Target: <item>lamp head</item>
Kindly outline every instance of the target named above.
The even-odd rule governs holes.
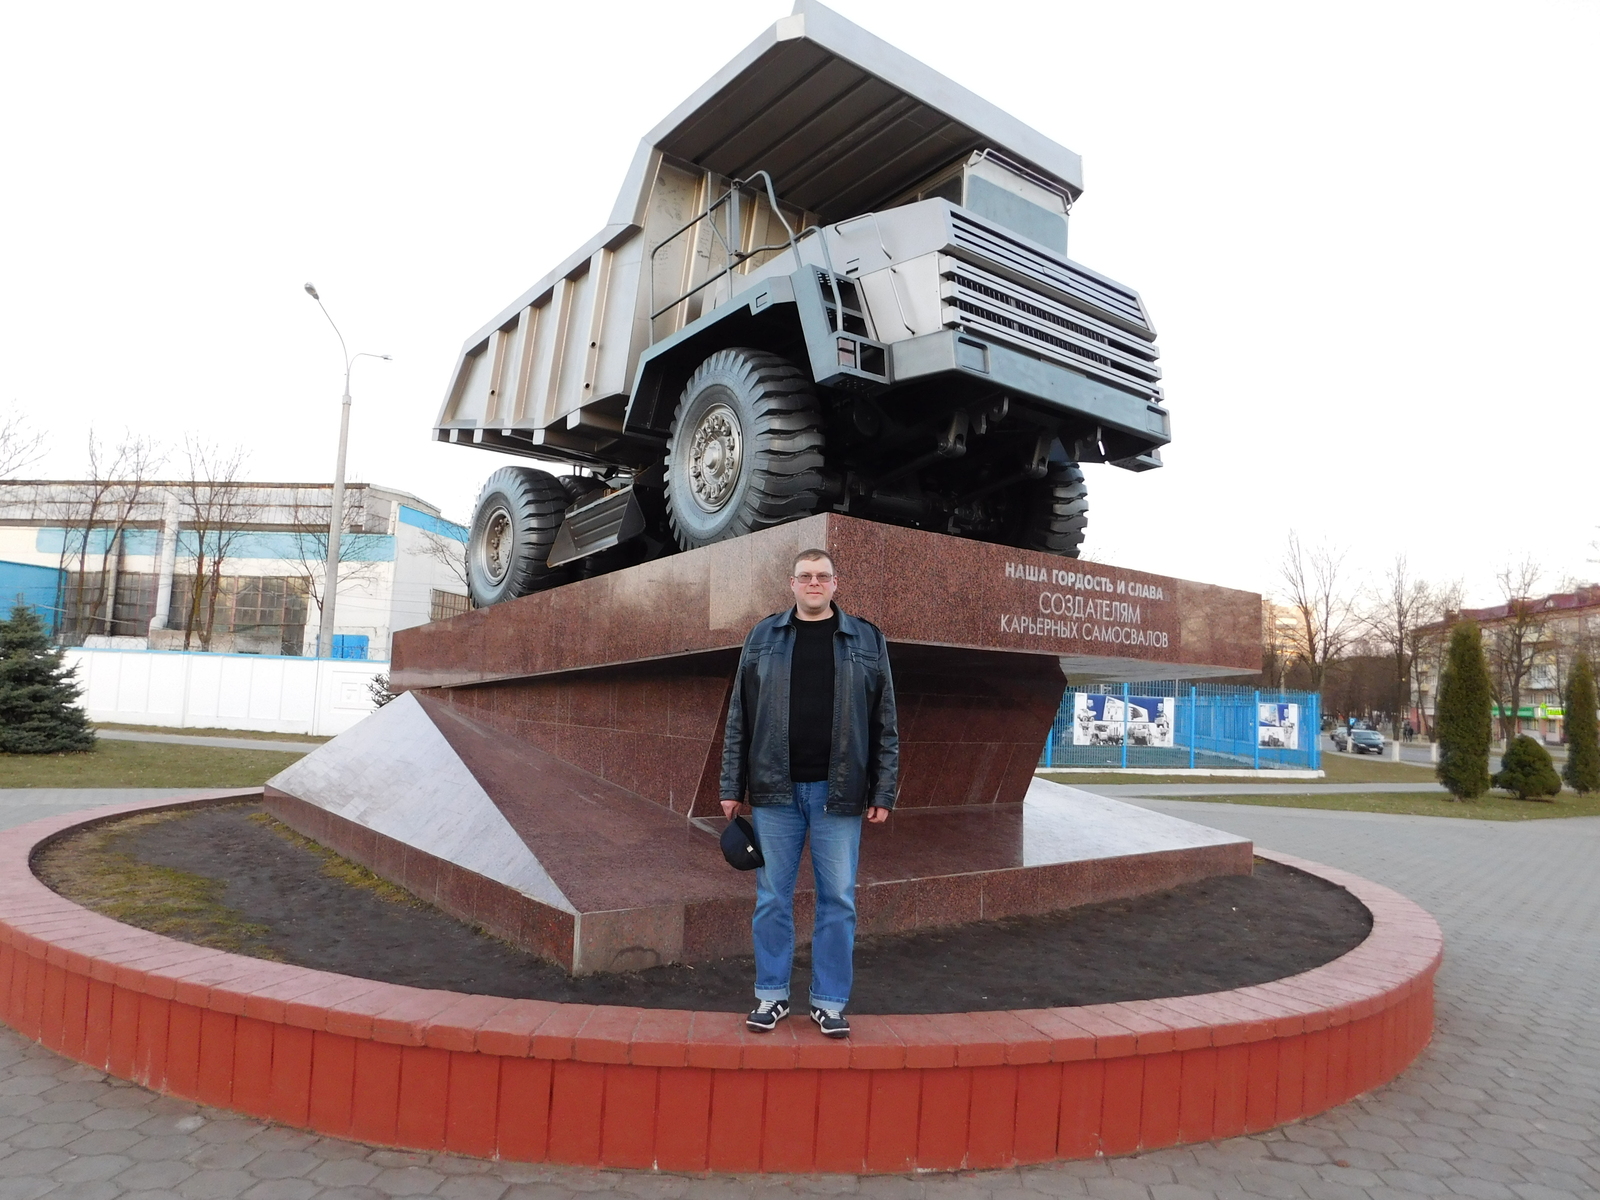
[[[320,301],[320,297],[316,288],[311,282],[307,282],[304,286],[304,290],[314,299]]]

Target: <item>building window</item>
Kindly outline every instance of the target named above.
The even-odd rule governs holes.
[[[156,600],[159,584],[159,576],[152,573],[123,572],[118,576],[114,611],[113,634],[120,636],[144,637],[148,633],[150,621],[155,616]]]
[[[439,621],[464,614],[471,609],[470,599],[466,596],[437,589],[431,589],[430,621]]]
[[[210,620],[211,639],[225,638],[224,644],[213,648],[242,652],[300,656],[303,647],[308,604],[307,581],[298,577],[223,576],[218,582],[214,618]],[[195,588],[193,575],[176,575],[173,582],[169,629],[189,630]],[[207,625],[213,598],[208,591],[201,596],[198,619],[194,624],[196,637]]]
[[[111,621],[107,622],[106,586],[99,572],[72,573],[65,576],[61,599],[65,614],[58,639],[65,645],[81,645],[87,635],[101,635],[143,637],[148,633],[149,623],[154,614],[158,577],[153,574],[121,572],[117,575],[114,602],[110,607]]]

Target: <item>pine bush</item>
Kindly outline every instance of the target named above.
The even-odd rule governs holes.
[[[1597,697],[1593,665],[1587,656],[1578,656],[1570,675],[1564,709],[1568,758],[1563,773],[1567,784],[1580,793],[1600,791],[1600,722],[1596,716],[1600,703]]]
[[[32,608],[20,603],[13,608],[9,620],[0,621],[0,753],[48,753],[93,749],[96,738],[84,711],[78,704],[80,690],[74,679],[76,668],[64,666],[62,650],[51,647],[45,628]]]
[[[1492,777],[1494,786],[1513,793],[1520,799],[1541,799],[1555,796],[1561,791],[1561,779],[1556,773],[1550,753],[1540,742],[1526,735],[1520,735],[1511,742],[1502,758],[1502,769]]]
[[[1491,739],[1491,689],[1478,626],[1464,621],[1453,628],[1438,695],[1435,724],[1440,758],[1436,769],[1439,780],[1458,799],[1473,799],[1489,790],[1488,757]]]

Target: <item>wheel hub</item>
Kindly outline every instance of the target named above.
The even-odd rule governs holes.
[[[503,507],[498,507],[490,513],[485,525],[485,531],[481,546],[480,563],[484,573],[492,583],[497,584],[504,580],[510,568],[513,551],[513,528],[509,511]]]
[[[742,433],[736,413],[727,404],[715,404],[701,418],[690,441],[689,470],[690,491],[697,505],[706,512],[716,512],[728,504],[739,478],[742,464]]]

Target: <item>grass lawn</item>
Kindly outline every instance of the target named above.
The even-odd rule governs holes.
[[[240,750],[157,743],[99,740],[94,750],[74,753],[26,755],[0,754],[0,788],[56,787],[65,788],[146,787],[201,788],[258,786],[300,758],[303,751]]]
[[[1294,784],[1339,783],[1396,783],[1435,782],[1433,767],[1404,763],[1397,764],[1373,757],[1325,753],[1320,763],[1326,777],[1320,780],[1295,779]],[[1048,774],[1043,777],[1070,786],[1097,784],[1224,784],[1231,782],[1270,783],[1272,772],[1265,772],[1247,779],[1230,777],[1133,775],[1116,772],[1089,774]]]
[[[1232,796],[1159,797],[1163,800],[1187,800],[1196,802],[1353,811],[1510,821],[1588,816],[1600,816],[1600,793],[1581,796],[1567,791],[1551,801],[1523,801],[1498,793],[1492,792],[1473,801],[1456,802],[1447,797],[1421,793],[1347,793]]]
[[[178,727],[100,722],[93,725],[97,729],[116,731],[148,732],[190,736],[201,736],[326,743],[332,738],[305,734],[295,734],[240,730],[216,727]]]

